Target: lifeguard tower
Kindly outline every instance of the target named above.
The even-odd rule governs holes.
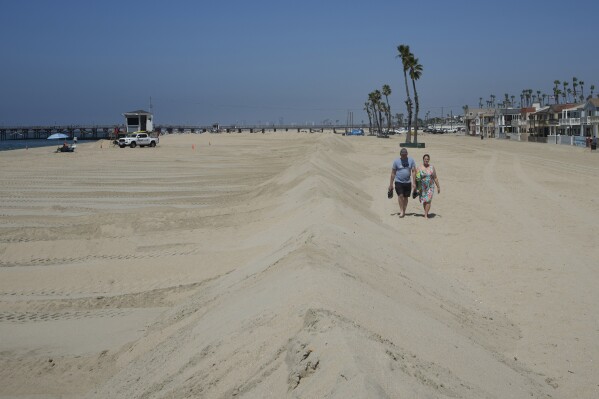
[[[122,115],[126,118],[125,126],[126,124],[126,133],[130,133],[140,131],[149,132],[153,132],[153,114],[149,112],[142,110],[137,110],[135,111],[127,112]]]

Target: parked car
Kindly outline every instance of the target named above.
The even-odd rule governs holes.
[[[353,129],[345,134],[345,135],[350,136],[364,136],[364,130],[360,128],[361,129]]]

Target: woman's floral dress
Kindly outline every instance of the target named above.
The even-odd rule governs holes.
[[[433,166],[430,164],[428,170],[421,166],[418,170],[416,174],[416,183],[420,193],[420,203],[426,203],[431,202],[433,197],[435,185],[434,183],[435,171]]]

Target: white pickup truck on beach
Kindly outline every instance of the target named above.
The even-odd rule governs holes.
[[[159,137],[152,137],[146,132],[135,132],[128,134],[124,137],[119,138],[118,143],[119,147],[122,148],[129,146],[130,148],[134,148],[137,146],[142,147],[146,146],[155,147],[159,141]]]

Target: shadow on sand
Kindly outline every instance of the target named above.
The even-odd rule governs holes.
[[[407,212],[405,215],[405,217],[413,216],[418,217],[424,217],[424,214],[422,213],[417,213],[413,212],[411,213]],[[441,217],[441,215],[436,214],[431,212],[430,214],[429,212],[429,219],[430,219],[437,217]],[[389,214],[392,216],[399,216],[400,213],[398,212],[397,212]]]

